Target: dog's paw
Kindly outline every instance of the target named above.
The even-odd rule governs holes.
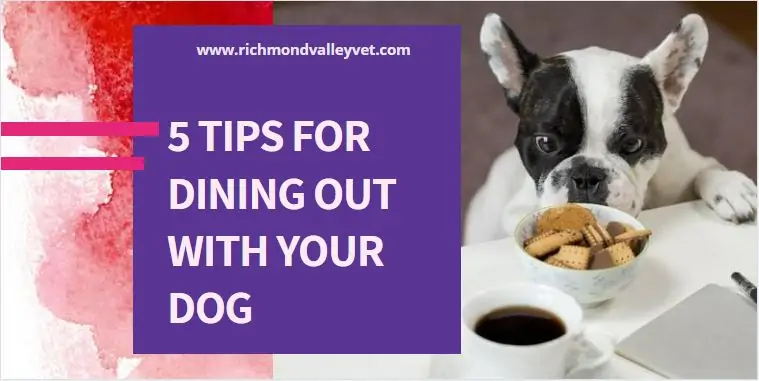
[[[757,212],[757,186],[752,180],[740,172],[732,171],[715,170],[708,173],[703,181],[701,185],[701,196],[705,201],[719,216],[725,220],[740,224],[755,221]]]

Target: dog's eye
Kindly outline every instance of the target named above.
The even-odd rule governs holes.
[[[555,140],[548,136],[542,135],[540,136],[536,136],[535,139],[536,144],[539,150],[545,153],[551,153],[557,150],[558,148],[557,144],[556,144]]]
[[[641,139],[637,138],[631,138],[624,140],[622,143],[622,149],[625,153],[630,154],[636,153],[637,152],[641,149],[643,145],[643,141]]]

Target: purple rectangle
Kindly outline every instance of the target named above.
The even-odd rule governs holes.
[[[159,138],[135,138],[134,155],[145,157],[146,169],[134,175],[134,353],[422,354],[420,353],[460,353],[460,28],[455,26],[400,26],[148,27],[134,28],[134,121],[160,121]],[[304,205],[299,211],[284,208],[252,210],[249,197],[246,210],[170,209],[170,178],[180,178],[195,182],[200,178],[276,180],[278,184],[289,178],[301,179]],[[292,267],[287,267],[275,236],[305,236],[340,237],[338,256],[345,259],[347,236],[379,236],[384,244],[379,257],[384,266],[335,266],[329,258],[321,267],[308,267],[296,252]],[[255,244],[259,236],[267,236],[266,267],[257,266],[259,257],[251,255],[251,267],[241,267],[240,249],[233,250],[233,266],[224,267],[221,242],[215,246],[215,267],[173,267],[167,236],[251,236]],[[240,325],[223,316],[217,324],[206,324],[195,317],[185,324],[171,324],[170,293],[184,293],[195,299],[209,291],[226,298],[239,291],[250,294],[250,300],[233,308],[251,306],[251,321]],[[266,152],[260,145],[269,142],[262,136],[245,146],[245,151],[207,151],[206,129],[198,126],[198,121],[281,121],[282,151]],[[366,140],[369,150],[322,152],[313,140],[305,140],[301,152],[294,152],[294,121],[363,121],[370,127]],[[378,184],[373,186],[368,209],[353,210],[344,203],[335,210],[322,210],[313,199],[317,182],[328,177],[344,183],[346,179],[397,179],[389,188],[388,209],[382,209]],[[169,144],[181,144],[181,139],[170,139],[171,121],[185,121],[190,145],[183,153],[170,151]],[[230,46],[227,56],[199,55],[199,47]],[[218,148],[226,142],[222,126],[214,136]],[[348,59],[334,54],[360,50],[346,47],[365,47]],[[306,254],[317,259],[319,247],[311,244]],[[251,55],[252,45],[269,55]],[[325,139],[330,143],[336,136],[326,128]],[[207,315],[216,314],[215,304],[208,303]],[[380,52],[410,53],[388,57]]]

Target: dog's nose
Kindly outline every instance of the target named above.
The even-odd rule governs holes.
[[[604,169],[587,165],[582,165],[577,167],[572,171],[571,178],[573,186],[578,190],[593,194],[596,191],[601,183],[606,179],[607,175],[606,171]]]

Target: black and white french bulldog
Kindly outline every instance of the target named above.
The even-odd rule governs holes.
[[[503,89],[508,107],[519,115],[518,133],[513,146],[496,159],[485,183],[477,192],[470,205],[464,230],[464,243],[469,244],[509,236],[524,215],[538,207],[568,202],[605,204],[637,216],[643,210],[701,198],[723,219],[737,223],[755,221],[757,206],[757,185],[742,173],[728,170],[715,159],[702,156],[691,148],[674,115],[690,83],[702,64],[708,41],[708,32],[704,20],[696,14],[687,15],[656,48],[641,58],[597,47],[574,50],[544,59],[528,49],[498,15],[490,13],[485,18],[481,29],[480,43],[493,73]]]

